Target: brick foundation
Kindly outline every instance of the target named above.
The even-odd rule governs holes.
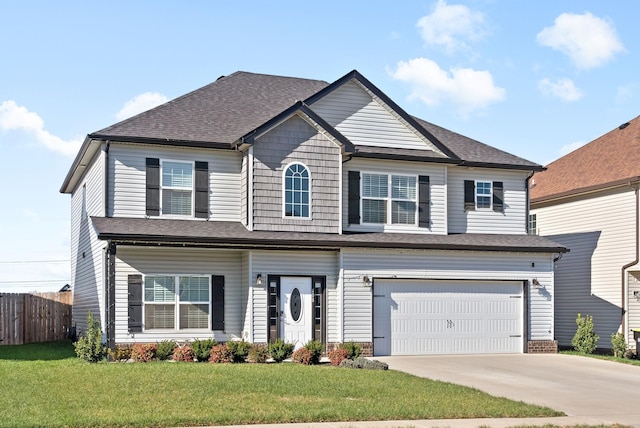
[[[354,342],[359,345],[360,345],[362,349],[361,356],[366,357],[372,357],[373,355],[373,343],[371,342]],[[327,354],[335,349],[339,348],[340,343],[327,343],[326,346],[326,352]]]
[[[555,340],[540,340],[538,341],[528,341],[528,353],[558,353],[558,342]]]

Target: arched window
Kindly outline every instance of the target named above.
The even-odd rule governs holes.
[[[288,166],[284,175],[284,217],[291,217],[310,218],[310,177],[308,169],[303,165],[299,163],[295,163]]]

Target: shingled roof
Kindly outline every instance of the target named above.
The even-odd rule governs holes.
[[[625,123],[587,144],[560,158],[548,165],[546,171],[535,173],[532,180],[531,199],[532,203],[542,202],[547,200],[569,196],[640,180],[640,115],[634,119]]]

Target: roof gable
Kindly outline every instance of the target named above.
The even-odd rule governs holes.
[[[533,203],[558,197],[575,195],[584,192],[612,186],[640,179],[640,115],[634,119],[618,127],[585,145],[549,164],[546,171],[536,173],[532,180],[531,197]]]

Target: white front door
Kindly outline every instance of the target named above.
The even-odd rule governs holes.
[[[295,344],[295,348],[297,349],[305,345],[308,341],[312,339],[312,312],[313,307],[312,290],[312,281],[310,277],[281,277],[280,289],[281,301],[280,305],[281,321],[281,330],[282,338],[287,342]]]

